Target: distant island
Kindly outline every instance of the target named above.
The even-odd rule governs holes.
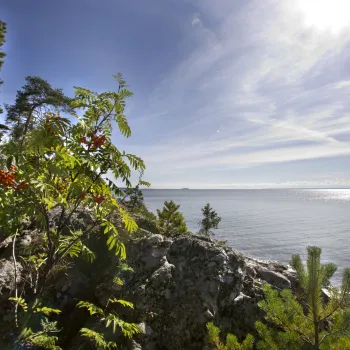
[[[189,190],[189,188],[181,188],[181,190]]]

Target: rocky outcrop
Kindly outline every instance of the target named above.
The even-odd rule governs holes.
[[[142,322],[145,332],[134,340],[133,347],[147,350],[166,349],[170,350],[187,349],[205,349],[206,323],[211,320],[225,332],[233,332],[239,337],[255,332],[254,327],[255,321],[264,317],[256,303],[262,299],[261,286],[265,281],[279,289],[292,288],[296,282],[294,273],[286,266],[275,263],[261,262],[245,257],[234,249],[221,246],[211,239],[190,235],[185,235],[169,238],[159,235],[154,235],[131,241],[128,245],[128,263],[135,270],[126,280],[123,293],[127,299],[134,302],[136,311],[133,315],[134,321]]]
[[[181,235],[166,237],[159,235],[151,220],[136,217],[139,229],[134,239],[130,239],[120,230],[121,235],[126,241],[128,265],[133,268],[133,272],[127,270],[119,272],[119,276],[124,282],[123,287],[112,282],[114,277],[118,272],[118,260],[114,253],[106,249],[104,235],[92,235],[88,243],[96,253],[97,259],[93,264],[78,260],[73,265],[55,273],[50,282],[50,292],[55,296],[52,305],[62,310],[59,320],[62,329],[61,346],[65,349],[80,349],[82,339],[78,334],[82,326],[94,329],[102,326],[82,310],[76,308],[76,300],[90,301],[104,307],[112,292],[119,297],[133,302],[135,306],[134,310],[123,308],[118,312],[123,319],[137,323],[142,332],[127,344],[121,345],[120,349],[147,350],[178,350],[185,349],[202,350],[206,349],[206,322],[213,321],[224,333],[232,332],[241,338],[248,333],[255,333],[255,321],[264,317],[257,304],[262,298],[261,285],[266,282],[279,289],[295,288],[297,284],[295,273],[286,266],[276,263],[258,261],[244,256],[234,249],[222,245],[211,239],[194,235]],[[14,287],[14,265],[9,250],[11,242],[4,241],[0,246],[4,258],[0,262],[0,308],[3,324],[8,317],[14,317],[8,298]],[[41,237],[34,229],[28,228],[29,233],[18,239],[18,250]],[[82,228],[91,217],[82,210],[71,219],[75,228]],[[20,285],[22,266],[18,264],[17,271]],[[123,342],[120,335],[112,335],[112,339]],[[57,216],[54,212],[49,221],[54,223]]]

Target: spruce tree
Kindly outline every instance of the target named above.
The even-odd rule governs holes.
[[[280,293],[269,285],[265,285],[263,289],[266,299],[258,304],[266,314],[266,320],[274,326],[272,328],[259,321],[255,324],[261,339],[258,343],[258,349],[265,350],[279,350],[284,349],[288,350],[311,349],[318,350],[339,349],[350,349],[350,268],[344,269],[342,284],[340,289],[331,287],[330,280],[336,270],[335,264],[321,264],[321,248],[315,247],[307,247],[308,256],[306,268],[303,264],[299,255],[293,255],[291,264],[296,271],[300,284],[300,292],[295,295],[288,288]],[[329,292],[329,297],[326,301],[322,293],[326,286]]]
[[[204,208],[201,209],[202,213],[204,217],[203,218],[199,223],[200,227],[200,229],[199,233],[206,236],[214,235],[214,233],[210,230],[215,229],[217,229],[219,224],[222,218],[218,216],[217,212],[212,209],[209,203],[207,203]]]
[[[157,209],[158,220],[158,224],[160,228],[164,235],[172,235],[182,233],[188,233],[187,227],[183,215],[178,210],[181,206],[176,204],[172,201],[165,201],[164,206],[162,210]]]

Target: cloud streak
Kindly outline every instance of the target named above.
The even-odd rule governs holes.
[[[189,18],[188,34],[183,40],[193,46],[160,82],[149,97],[149,114],[155,116],[149,121],[151,130],[158,123],[163,123],[163,132],[154,146],[131,146],[134,152],[143,157],[148,165],[150,180],[156,183],[163,182],[157,174],[162,167],[162,177],[181,169],[204,168],[217,168],[223,174],[235,169],[252,167],[252,173],[261,165],[348,156],[350,152],[350,117],[349,113],[350,71],[347,66],[350,50],[350,32],[348,27],[337,28],[336,32],[313,24],[309,17],[301,12],[295,1],[271,1],[254,1],[238,8],[229,1],[220,2],[220,6],[212,1],[191,2],[199,10]],[[218,187],[225,183],[225,177],[218,174]],[[185,184],[186,172],[179,181]],[[256,182],[261,183],[257,176]],[[157,113],[162,113],[158,119]]]

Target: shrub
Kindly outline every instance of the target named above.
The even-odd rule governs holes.
[[[182,233],[188,233],[187,227],[183,215],[178,210],[181,206],[176,204],[172,201],[165,201],[164,206],[162,210],[157,209],[158,220],[158,224],[161,230],[164,235],[172,235]]]
[[[200,229],[199,233],[206,236],[214,235],[214,233],[210,230],[215,229],[217,229],[221,219],[216,212],[211,208],[210,203],[206,204],[204,208],[201,209],[203,215],[203,219],[199,222]]]

